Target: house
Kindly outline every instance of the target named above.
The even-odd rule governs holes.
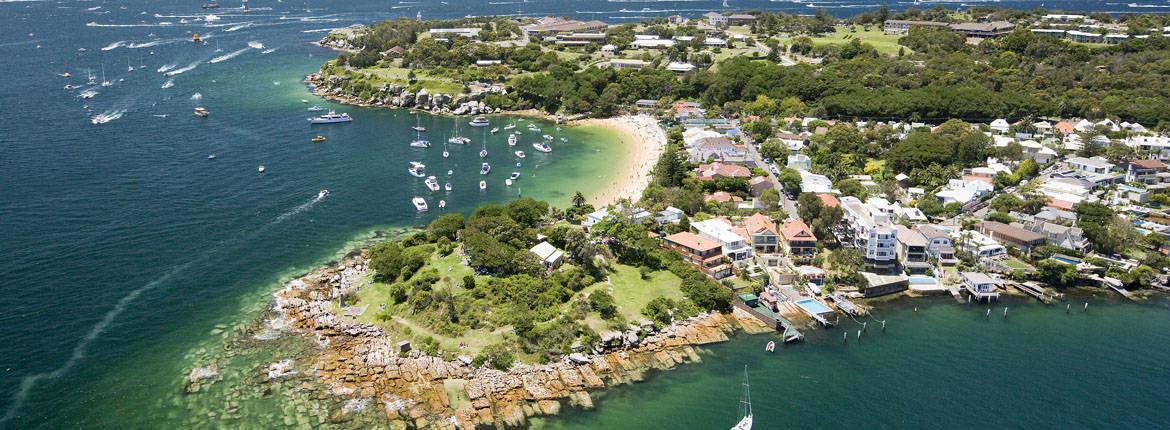
[[[658,101],[649,99],[640,99],[635,102],[636,108],[641,109],[654,109],[657,107]]]
[[[758,253],[774,253],[778,252],[780,246],[779,241],[780,236],[775,224],[768,216],[760,213],[755,213],[744,220],[745,231],[748,235],[753,248]]]
[[[801,187],[801,192],[824,193],[828,193],[832,191],[832,182],[826,176],[815,174],[803,170],[799,172],[802,178]]]
[[[398,58],[402,56],[405,50],[400,46],[395,46],[385,51],[380,54],[384,57]]]
[[[964,231],[952,231],[951,236],[958,245],[958,249],[978,258],[990,258],[1004,255],[1008,252],[1005,247],[995,240],[977,231],[970,230]]]
[[[795,154],[787,157],[786,167],[800,171],[807,171],[811,169],[811,158],[804,154]]]
[[[703,41],[703,45],[709,47],[728,47],[728,42],[724,39],[716,37],[706,37]]]
[[[742,266],[750,260],[752,253],[752,247],[747,243],[749,239],[732,231],[735,227],[727,220],[722,217],[708,220],[691,223],[691,229],[700,236],[720,244],[722,255],[734,264]]]
[[[602,64],[615,69],[622,69],[639,70],[647,67],[651,64],[643,60],[627,59],[612,59],[607,62]]]
[[[728,25],[737,26],[744,26],[751,25],[755,22],[756,18],[755,16],[748,14],[733,14],[726,17]]]
[[[1144,160],[1134,160],[1126,165],[1125,181],[1139,183],[1147,185],[1153,185],[1168,182],[1170,182],[1170,175],[1166,175],[1167,169],[1167,165],[1160,161],[1152,159],[1146,159]]]
[[[931,267],[928,261],[928,243],[926,239],[920,232],[911,229],[902,225],[896,225],[897,233],[897,245],[896,250],[898,257],[904,268],[908,269],[912,273],[924,273]]]
[[[997,288],[1002,286],[1002,282],[984,273],[978,272],[960,272],[960,276],[963,286],[973,297],[976,301],[998,299],[999,295]]]
[[[471,27],[469,28],[435,28],[429,30],[429,34],[433,37],[448,37],[455,36],[469,38],[476,38],[479,34],[481,30],[480,28]]]
[[[986,23],[977,23],[971,22],[950,24],[950,28],[952,32],[958,33],[970,38],[993,38],[1005,35],[1011,32],[1016,27],[1012,23],[1005,21],[995,21]]]
[[[783,238],[783,245],[785,250],[794,262],[807,263],[817,254],[817,239],[809,226],[800,220],[792,220],[784,223],[781,228],[781,234]]]
[[[602,221],[609,216],[610,212],[609,208],[602,208],[586,215],[582,221],[582,227],[588,228]]]
[[[1045,243],[1045,237],[1026,229],[994,221],[985,221],[981,223],[979,228],[980,232],[1005,245],[1012,246],[1026,252],[1030,252],[1032,248],[1041,245]]]
[[[954,243],[951,237],[946,233],[930,225],[921,225],[915,228],[919,234],[927,241],[927,254],[938,260],[941,265],[953,265],[959,263],[954,254],[955,251],[953,247]]]
[[[635,49],[661,49],[673,47],[676,41],[672,39],[663,39],[656,35],[635,35],[635,39],[630,46]]]
[[[537,20],[536,23],[521,27],[526,36],[539,35],[552,35],[564,33],[568,33],[597,32],[604,33],[608,26],[605,22],[595,20],[587,21],[581,21],[556,17],[545,17]]]
[[[686,216],[683,210],[670,206],[665,209],[658,212],[654,220],[660,224],[668,224],[666,223],[677,224]]]
[[[731,194],[725,191],[719,191],[706,195],[703,200],[705,203],[713,201],[720,203],[730,203],[728,202],[736,203],[743,202],[743,198]]]
[[[946,187],[934,195],[941,200],[943,204],[955,202],[966,205],[969,202],[989,193],[994,190],[994,186],[984,181],[978,180],[966,181],[959,179],[950,179]]]
[[[701,104],[696,102],[678,101],[673,104],[673,109],[675,113],[675,119],[678,121],[683,121],[690,118],[701,118],[704,116],[705,112]]]
[[[558,249],[546,241],[544,241],[530,248],[530,251],[538,257],[547,269],[553,269],[560,266],[563,262],[564,252]]]
[[[672,62],[667,65],[666,69],[673,72],[680,73],[686,73],[695,70],[696,66],[690,63],[682,62]]]
[[[707,181],[722,178],[751,178],[751,171],[747,167],[730,164],[726,164],[718,162],[707,164],[700,164],[696,170],[699,181]]]
[[[496,65],[500,65],[503,63],[502,60],[477,60],[476,62],[476,66],[479,67],[486,67]]]
[[[820,200],[823,207],[840,207],[840,202],[837,197],[831,194],[823,193],[821,194],[817,194],[818,199]]]
[[[771,181],[768,177],[760,176],[758,177],[754,177],[749,180],[749,186],[750,196],[757,197],[761,196],[763,192],[769,189],[775,189]]]
[[[900,292],[906,290],[909,284],[909,279],[903,274],[884,275],[868,272],[861,272],[861,274],[866,281],[862,288],[862,294],[866,297],[873,297]]]
[[[908,33],[909,29],[913,27],[923,27],[946,28],[948,23],[940,22],[904,20],[886,20],[883,24],[883,32],[890,35],[900,35]]]
[[[1070,168],[1079,172],[1098,174],[1109,174],[1115,166],[1103,157],[1094,157],[1090,158],[1080,157],[1071,157],[1065,160],[1065,164]]]
[[[782,132],[777,135],[777,139],[787,147],[794,154],[803,149],[807,146],[807,139],[803,136],[786,132]]]
[[[714,12],[709,12],[701,16],[707,20],[707,24],[713,27],[718,27],[723,26],[728,24],[728,18],[720,13]]]
[[[618,51],[618,47],[616,45],[612,44],[604,44],[600,49],[603,54],[608,54],[612,55]]]
[[[1083,252],[1087,251],[1091,244],[1084,236],[1082,228],[1041,221],[1034,221],[1026,228],[1029,230],[1038,234],[1042,235],[1047,243],[1052,245]]]
[[[717,280],[731,275],[731,267],[723,262],[723,257],[720,252],[721,245],[715,241],[707,239],[690,232],[682,232],[663,237],[663,247],[678,253],[691,264],[699,268],[701,272]]]
[[[730,140],[722,136],[716,137],[706,137],[698,139],[693,142],[694,146],[688,149],[688,161],[696,163],[700,163],[713,160],[728,163],[744,164],[749,162],[750,158],[745,148],[740,145],[736,145]]]
[[[1062,120],[1053,125],[1053,129],[1063,135],[1071,135],[1076,131],[1073,124],[1069,121],[1064,121]]]
[[[639,224],[653,217],[653,214],[641,208],[632,208],[628,211],[620,204],[614,206],[612,210],[608,207],[604,207],[586,215],[582,221],[582,226],[588,228],[606,219],[611,215],[622,218],[627,222]]]
[[[1162,161],[1166,161],[1170,160],[1170,137],[1166,136],[1130,136],[1124,142],[1124,144],[1138,151],[1150,154],[1150,157]]]
[[[1007,134],[1010,128],[1010,124],[1004,119],[1000,118],[992,121],[990,125],[990,129],[994,132],[1000,134]]]
[[[897,232],[890,220],[889,215],[851,196],[840,198],[848,231],[844,235],[843,242],[850,244],[862,252],[868,267],[876,271],[891,271],[896,267],[897,257],[896,252]]]
[[[606,34],[603,32],[579,33],[575,32],[574,33],[560,34],[555,37],[555,43],[559,45],[572,46],[582,46],[605,43],[606,38]]]

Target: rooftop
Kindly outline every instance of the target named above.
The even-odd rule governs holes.
[[[715,241],[704,238],[696,234],[688,232],[680,232],[665,237],[664,240],[684,246],[700,252],[720,249],[721,245]]]

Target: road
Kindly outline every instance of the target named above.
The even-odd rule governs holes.
[[[797,207],[796,202],[789,198],[775,174],[764,161],[764,159],[757,149],[753,141],[745,135],[743,139],[750,158],[767,173],[768,178],[780,195],[780,203],[786,214],[788,220],[797,220]]]

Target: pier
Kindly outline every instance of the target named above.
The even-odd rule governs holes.
[[[804,340],[803,334],[796,328],[794,323],[764,306],[758,304],[753,306],[741,300],[735,300],[734,306],[747,312],[778,331],[782,331],[782,338],[785,343]]]
[[[864,308],[854,303],[842,294],[836,292],[829,296],[841,311],[848,315],[856,317],[859,316],[863,316],[868,313]]]
[[[1029,281],[1024,283],[1014,282],[1009,282],[1005,284],[1011,286],[1020,291],[1046,304],[1050,304],[1055,298],[1054,296],[1048,294],[1046,289],[1039,283]]]

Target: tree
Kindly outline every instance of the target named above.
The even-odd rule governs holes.
[[[867,197],[868,193],[864,186],[858,180],[849,178],[839,181],[836,185],[843,195],[856,197],[863,200]]]
[[[695,269],[691,274],[684,278],[681,285],[681,289],[684,295],[702,309],[709,310],[723,311],[730,310],[732,299],[731,291],[715,282],[705,275]]]
[[[549,212],[549,206],[547,202],[542,201],[529,198],[519,198],[508,203],[506,207],[506,214],[511,218],[521,225],[530,226],[534,226],[542,220]]]
[[[761,120],[750,122],[744,125],[744,129],[750,137],[756,140],[763,140],[772,136],[773,130],[772,126],[769,120],[762,118]]]
[[[1074,266],[1056,261],[1051,259],[1046,259],[1040,261],[1037,265],[1039,279],[1048,284],[1055,286],[1069,286],[1077,279],[1077,272]]]
[[[943,203],[933,194],[928,194],[918,200],[915,206],[918,209],[928,216],[937,216],[943,213]]]
[[[785,168],[779,171],[778,180],[786,192],[791,194],[795,194],[801,191],[802,178],[799,172],[793,169]]]
[[[576,191],[573,196],[571,202],[574,208],[579,208],[585,204],[587,200],[580,191]]]
[[[464,227],[465,223],[464,217],[458,213],[447,213],[435,219],[429,224],[428,229],[433,237],[445,237],[451,240],[455,239],[458,232]]]
[[[391,241],[384,241],[372,246],[369,252],[369,267],[375,270],[376,276],[387,281],[391,281],[397,278],[400,273],[402,265],[402,248],[398,243]]]
[[[763,157],[780,162],[784,162],[789,152],[788,147],[780,141],[775,139],[769,139],[760,144],[760,153]]]
[[[504,344],[490,344],[483,349],[472,362],[473,366],[478,367],[486,365],[491,368],[502,371],[508,371],[516,360],[515,356]]]
[[[617,307],[614,297],[605,291],[599,290],[589,294],[589,303],[592,309],[598,312],[603,319],[611,319],[617,314]]]

